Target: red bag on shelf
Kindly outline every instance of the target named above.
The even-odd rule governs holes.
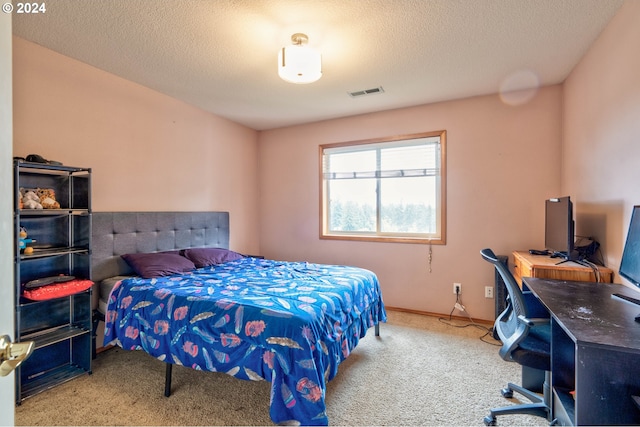
[[[83,291],[91,287],[94,283],[94,281],[82,279],[75,279],[70,281],[43,286],[36,288],[23,290],[23,296],[28,299],[38,301],[67,296]]]

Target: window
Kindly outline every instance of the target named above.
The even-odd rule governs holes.
[[[321,168],[321,238],[337,239],[445,244],[445,164],[446,130],[383,139],[324,145],[320,146]]]

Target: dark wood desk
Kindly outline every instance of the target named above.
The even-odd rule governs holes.
[[[576,282],[524,277],[523,284],[534,293],[551,314],[552,344],[552,367],[553,415],[560,425],[599,425],[640,424],[640,410],[632,397],[640,395],[640,324],[633,319],[640,314],[640,306],[611,297],[614,292],[640,298],[640,294],[622,285],[605,283]]]

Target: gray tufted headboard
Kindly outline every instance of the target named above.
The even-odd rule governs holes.
[[[142,253],[201,247],[229,248],[229,212],[92,212],[92,232],[91,279],[96,283],[108,277],[132,274],[132,270],[120,256],[127,253]]]

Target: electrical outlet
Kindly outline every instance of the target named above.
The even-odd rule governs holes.
[[[486,286],[485,289],[485,298],[493,298],[494,296],[494,288],[491,286]]]
[[[454,283],[453,286],[453,294],[457,295],[460,294],[461,294],[461,283]]]

